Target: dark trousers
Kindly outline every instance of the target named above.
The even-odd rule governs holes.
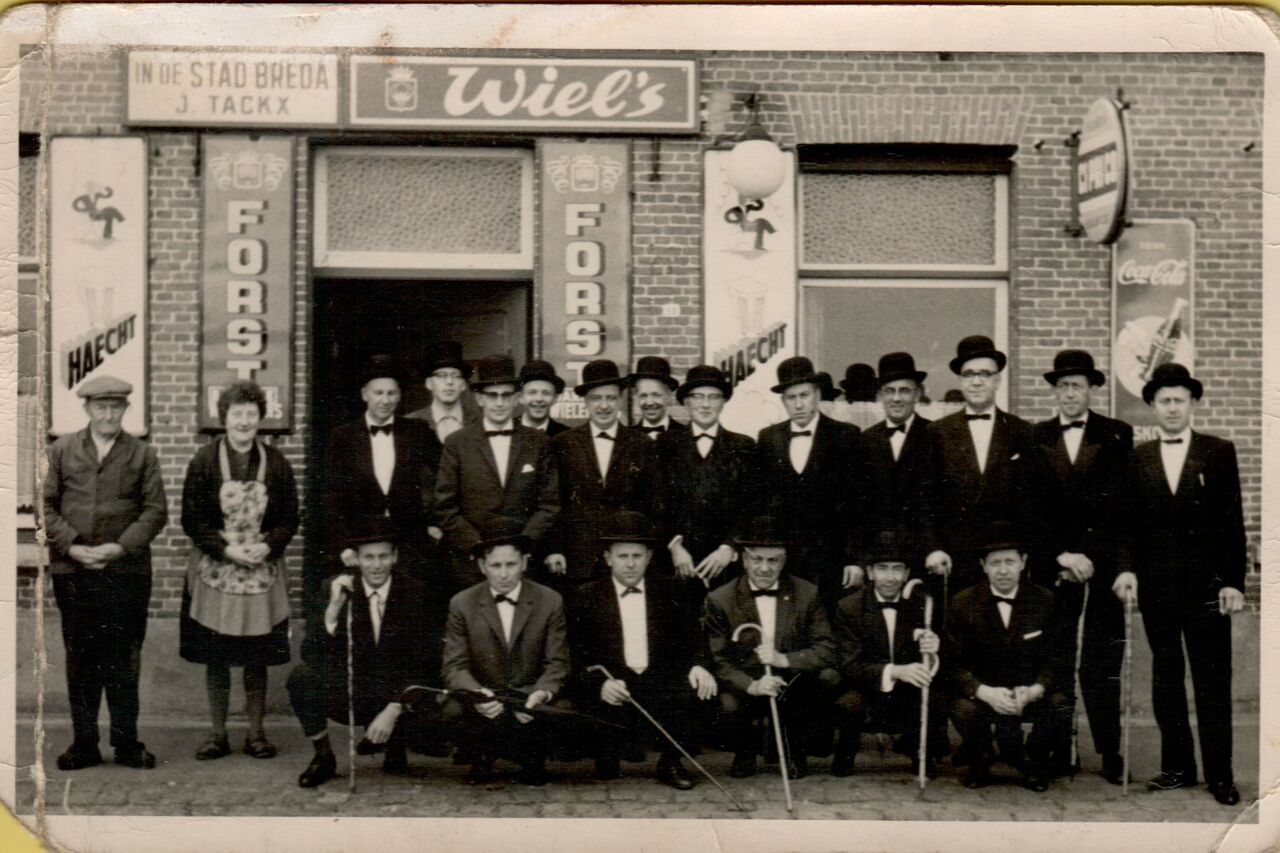
[[[647,672],[640,674],[624,669],[613,674],[625,682],[629,693],[651,715],[691,754],[696,747],[697,723],[694,693],[682,676],[661,678]],[[682,755],[629,701],[615,707],[599,699],[599,682],[590,683],[591,700],[583,703],[587,712],[625,728],[621,730],[601,726],[596,745],[597,759],[615,760],[623,754],[628,743],[647,744],[657,739],[663,757],[678,758]]]
[[[66,658],[66,677],[75,741],[82,746],[96,745],[99,741],[98,718],[102,695],[105,690],[110,716],[110,742],[113,747],[131,747],[137,743],[137,720],[139,712],[140,653],[146,630],[151,584],[150,575],[87,572],[53,575],[54,594],[60,611]]]
[[[828,669],[820,673],[801,673],[793,677],[784,670],[778,673],[791,680],[777,704],[788,754],[829,754],[833,707],[839,683],[838,673]],[[755,727],[756,720],[770,719],[771,713],[768,697],[751,695],[724,682],[720,683],[720,725],[724,728],[724,745],[735,752],[755,754],[761,741]]]
[[[1064,581],[1055,587],[1055,602],[1064,630],[1070,632],[1071,652],[1066,663],[1074,669],[1078,654],[1080,688],[1096,752],[1102,755],[1114,755],[1120,753],[1121,675],[1124,651],[1124,606],[1107,586],[1091,586],[1085,615],[1083,641],[1079,649],[1074,647],[1084,596],[1082,584]],[[1069,760],[1071,734],[1068,730],[1065,742],[1054,747],[1061,761]],[[1075,708],[1076,688],[1073,680],[1064,689],[1071,707]]]
[[[921,711],[921,690],[913,686],[899,682],[890,693],[877,692],[869,694],[855,689],[848,689],[836,700],[835,711],[836,724],[840,733],[840,751],[856,752],[861,734],[865,731],[899,734],[905,738],[900,742],[904,751],[914,755],[918,748]],[[936,759],[945,756],[950,749],[947,727],[947,695],[935,685],[930,688],[927,742],[929,755]]]
[[[1191,668],[1205,782],[1232,782],[1231,655],[1230,618],[1217,612],[1216,597],[1210,607],[1183,610],[1143,606],[1143,619],[1153,658],[1152,703],[1162,740],[1161,770],[1197,773],[1185,686],[1184,637]]]
[[[552,748],[552,741],[556,734],[556,727],[548,724],[547,720],[535,716],[530,722],[522,723],[516,718],[512,709],[506,707],[496,719],[488,719],[471,707],[450,697],[444,704],[442,712],[443,723],[454,732],[454,740],[461,752],[480,760],[505,758],[527,767],[542,765]],[[570,709],[569,702],[557,698],[550,703],[555,707]]]
[[[327,683],[325,669],[317,669],[304,662],[295,666],[289,675],[286,685],[294,712],[308,738],[316,737],[327,729],[327,719],[345,726],[349,721],[344,673],[340,684]],[[394,697],[359,695],[354,696],[354,721],[356,726],[367,727]],[[407,715],[401,714],[385,746],[387,752],[404,751]]]
[[[1035,773],[1046,773],[1053,744],[1060,742],[1062,728],[1066,726],[1069,733],[1071,707],[1064,693],[1054,692],[1025,707],[1021,716],[1000,715],[983,701],[967,697],[954,699],[952,717],[963,740],[962,750],[973,761],[988,761],[992,758],[993,725],[995,729],[995,740],[1005,761]],[[1031,722],[1032,729],[1024,744],[1021,726],[1022,722]]]

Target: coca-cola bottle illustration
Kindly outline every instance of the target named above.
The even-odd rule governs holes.
[[[1157,367],[1168,362],[1173,361],[1183,334],[1183,317],[1189,303],[1185,298],[1177,298],[1168,316],[1153,336],[1147,357],[1138,359],[1145,365],[1141,378],[1144,382],[1150,381]]]

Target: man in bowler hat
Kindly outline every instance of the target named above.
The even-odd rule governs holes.
[[[429,404],[408,414],[407,418],[426,422],[441,444],[453,432],[479,421],[481,414],[476,402],[467,393],[467,384],[473,374],[473,367],[463,359],[461,344],[455,341],[443,341],[438,343],[429,357],[425,369],[424,385],[430,396]]]
[[[653,441],[669,431],[686,431],[686,426],[670,417],[669,410],[672,392],[677,390],[679,383],[672,377],[670,362],[659,356],[646,356],[639,359],[635,371],[627,377],[627,383],[631,391],[634,405],[639,410],[640,420],[634,427]]]
[[[550,415],[552,407],[564,390],[565,382],[556,372],[554,366],[543,360],[530,360],[520,370],[517,382],[521,411],[520,424],[541,431],[551,438],[568,429],[567,425],[553,419]]]

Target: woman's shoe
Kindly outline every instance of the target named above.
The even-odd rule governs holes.
[[[277,753],[276,748],[266,739],[265,735],[259,735],[255,736],[247,736],[243,748],[244,753],[252,757],[260,759],[268,759],[274,757]]]
[[[196,751],[195,756],[196,760],[213,760],[229,755],[231,751],[227,735],[210,734],[201,746]]]

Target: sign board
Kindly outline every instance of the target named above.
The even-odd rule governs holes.
[[[1195,223],[1188,220],[1137,220],[1113,244],[1112,257],[1113,295],[1112,414],[1135,427],[1135,442],[1156,437],[1156,422],[1150,409],[1142,400],[1142,389],[1158,365],[1168,362],[1181,363],[1194,373],[1193,315],[1195,260]]]
[[[289,429],[292,409],[293,267],[293,144],[290,138],[216,135],[203,136],[204,205],[203,209],[201,386],[199,424],[202,429],[221,428],[216,405],[223,388],[236,379],[251,379],[263,387],[268,403],[262,429]]]
[[[1129,187],[1130,158],[1122,105],[1104,97],[1094,102],[1086,114],[1074,159],[1074,187],[1073,197],[1076,218],[1089,240],[1098,243],[1111,243],[1123,227]]]
[[[542,358],[552,364],[569,385],[551,411],[554,418],[570,423],[586,421],[585,406],[572,390],[580,381],[581,368],[591,360],[612,359],[624,374],[630,362],[629,305],[631,226],[630,195],[630,150],[628,142],[541,142],[538,147],[540,177],[542,238],[539,277],[542,287]]]
[[[321,126],[337,124],[339,95],[336,55],[292,53],[248,53],[209,51],[167,51],[131,50],[128,54],[127,83],[127,118],[128,124],[220,126]]]
[[[735,389],[722,413],[725,428],[754,437],[761,428],[786,419],[779,396],[769,390],[777,381],[777,365],[796,353],[795,337],[797,290],[796,169],[795,154],[790,152],[786,179],[775,193],[762,202],[741,198],[729,183],[727,150],[708,150],[704,156],[703,263],[704,275],[704,337],[706,362],[724,369]]]
[[[147,147],[142,137],[54,137],[49,148],[49,272],[51,316],[49,345],[52,359],[51,432],[58,435],[79,431],[87,422],[82,399],[75,394],[84,381],[104,375],[115,376],[131,384],[134,390],[122,424],[127,433],[146,434],[148,290],[147,232],[148,228]]]
[[[695,133],[698,127],[697,61],[665,59],[616,59],[508,58],[465,56],[404,57],[352,56],[349,124],[409,129],[579,131],[635,133]]]

